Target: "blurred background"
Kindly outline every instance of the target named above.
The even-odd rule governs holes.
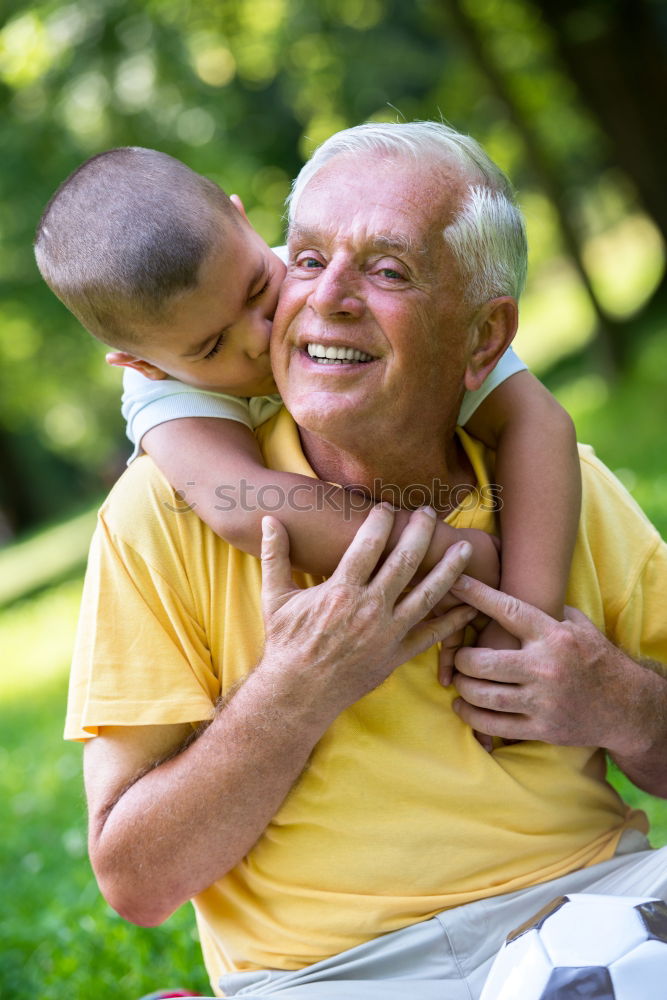
[[[120,372],[104,365],[104,348],[84,332],[40,281],[32,256],[32,236],[42,210],[55,188],[82,160],[107,147],[136,144],[164,150],[242,196],[253,224],[271,244],[283,242],[283,203],[290,181],[316,144],[338,129],[364,121],[441,117],[480,140],[515,182],[528,221],[531,276],[522,306],[518,351],[575,416],[580,439],[592,443],[665,535],[667,528],[667,341],[665,255],[667,188],[662,177],[667,156],[667,6],[663,0],[215,0],[204,5],[182,0],[80,0],[29,4],[4,0],[0,24],[0,392],[0,787],[4,892],[0,912],[0,996],[88,997],[104,990],[121,999],[175,983],[206,990],[192,918],[187,907],[163,928],[147,931],[125,925],[100,899],[87,865],[79,748],[60,744],[67,671],[86,552],[97,505],[130,454],[119,412]],[[667,843],[666,804],[641,795],[614,776],[619,789],[651,813],[655,844]]]

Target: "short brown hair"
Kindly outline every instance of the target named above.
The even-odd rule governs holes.
[[[38,225],[34,244],[37,263],[43,278],[58,297],[95,337],[116,347],[131,346],[139,339],[132,323],[159,321],[174,294],[196,287],[201,264],[221,234],[225,220],[235,224],[237,213],[220,187],[165,153],[138,147],[125,147],[105,151],[87,160],[62,183],[49,202]]]

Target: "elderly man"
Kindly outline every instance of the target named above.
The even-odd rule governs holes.
[[[433,531],[430,511],[416,512],[396,551],[373,573],[391,528],[392,512],[381,505],[372,513],[331,581],[291,580],[285,533],[275,520],[266,523],[264,558],[264,652],[258,562],[221,541],[194,516],[174,517],[172,495],[147,458],[134,463],[105,504],[90,568],[71,697],[70,730],[90,737],[85,754],[91,857],[103,892],[118,912],[139,923],[155,924],[193,898],[210,980],[226,995],[302,998],[478,998],[489,963],[506,932],[565,890],[667,895],[667,851],[648,851],[643,817],[627,809],[605,780],[605,749],[639,786],[666,796],[667,684],[654,663],[667,661],[667,549],[615,480],[590,454],[583,454],[584,504],[569,597],[613,642],[576,611],[563,624],[461,576],[454,593],[497,619],[523,642],[520,651],[460,650],[454,686],[438,686],[435,640],[462,623],[460,610],[435,626],[417,623],[462,572],[466,552],[452,548],[430,579],[403,593]],[[484,485],[492,456],[454,430],[460,398],[500,356],[514,332],[504,305],[471,310],[466,260],[442,240],[443,229],[471,202],[471,188],[484,183],[478,161],[439,138],[435,126],[349,130],[326,143],[295,188],[290,231],[290,264],[274,326],[271,362],[287,408],[258,432],[267,464],[345,484],[464,488]],[[322,365],[304,349],[311,342],[356,348],[372,360],[344,366]],[[492,513],[467,505],[449,520],[492,530]],[[523,742],[486,754],[473,737],[473,728]],[[380,276],[370,264],[380,248],[392,258]]]

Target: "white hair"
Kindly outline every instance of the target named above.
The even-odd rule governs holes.
[[[444,123],[426,121],[407,123],[368,123],[337,132],[318,147],[295,179],[288,199],[289,219],[291,225],[305,188],[320,169],[336,155],[369,153],[407,158],[420,165],[427,159],[434,164],[455,162],[469,179],[468,194],[453,220],[443,229],[443,238],[453,253],[466,285],[466,298],[478,305],[493,298],[508,295],[518,299],[524,287],[527,265],[527,245],[524,220],[509,179],[473,138],[462,134]]]

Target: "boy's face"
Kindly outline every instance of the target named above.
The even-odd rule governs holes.
[[[141,339],[141,357],[117,351],[107,355],[108,363],[132,367],[153,380],[171,376],[199,388],[242,396],[256,396],[275,392],[269,357],[269,340],[279,291],[286,267],[241,215],[238,225],[224,223],[224,237],[204,261],[196,288],[174,298],[165,319],[156,324],[140,326],[137,331]]]

